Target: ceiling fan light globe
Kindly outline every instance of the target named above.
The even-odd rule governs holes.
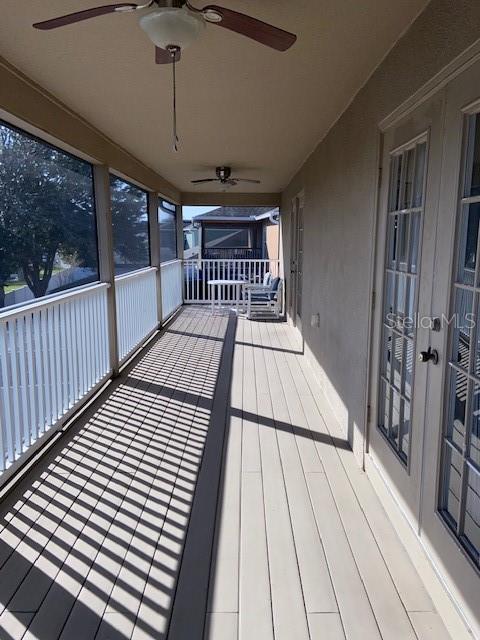
[[[177,47],[182,50],[188,46],[199,37],[205,27],[205,23],[202,18],[183,8],[173,7],[157,8],[143,15],[139,19],[140,27],[146,32],[152,42],[158,47],[165,49],[172,47]]]

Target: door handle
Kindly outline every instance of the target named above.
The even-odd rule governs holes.
[[[430,361],[434,364],[438,364],[439,358],[438,351],[434,349],[432,350],[430,346],[429,345],[428,350],[424,351],[421,351],[418,356],[418,360],[421,362],[426,363]]]

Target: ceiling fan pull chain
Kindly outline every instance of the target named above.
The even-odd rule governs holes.
[[[178,152],[178,143],[179,141],[177,133],[177,123],[176,100],[176,61],[177,47],[172,47],[170,51],[172,58],[172,64],[173,86],[173,147],[175,152]]]

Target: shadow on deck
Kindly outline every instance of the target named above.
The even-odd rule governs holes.
[[[2,509],[0,551],[0,638],[59,638],[162,638],[167,632],[175,589],[182,589],[182,581],[177,581],[187,528],[194,527],[198,517],[202,518],[201,529],[211,541],[215,522],[216,490],[219,482],[236,317],[212,317],[202,311],[185,310],[165,332],[150,345],[46,455],[6,500]],[[208,569],[204,590],[208,589]],[[192,511],[194,492],[197,497]]]
[[[124,640],[128,639],[215,640],[293,638],[297,640],[376,638],[446,639],[446,632],[409,559],[365,477],[355,465],[347,441],[328,432],[317,407],[300,354],[285,325],[249,322],[232,315],[211,316],[206,309],[185,308],[169,327],[147,347],[30,472],[2,505],[0,540],[0,639]],[[353,483],[359,486],[368,505],[360,507]],[[389,548],[383,554],[380,537],[387,538]]]

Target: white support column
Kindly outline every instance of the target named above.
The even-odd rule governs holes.
[[[94,170],[94,180],[96,211],[100,280],[108,284],[107,297],[107,314],[110,364],[114,376],[118,375],[119,365],[117,334],[117,325],[115,291],[115,277],[113,247],[113,232],[111,207],[109,171],[106,165],[95,165]]]
[[[156,296],[157,310],[158,326],[160,327],[162,323],[162,297],[161,280],[160,257],[160,243],[158,217],[158,209],[159,199],[157,194],[153,193],[149,193],[148,215],[149,223],[150,251],[150,265],[157,268],[156,277]]]
[[[185,291],[184,262],[184,245],[183,222],[183,213],[182,206],[176,203],[176,213],[177,245],[177,258],[182,261],[181,267],[182,279],[181,289],[182,293],[182,300],[185,301]]]
[[[177,258],[183,261],[184,257],[184,248],[183,225],[183,216],[182,209],[181,205],[176,204],[176,225],[177,233]]]

